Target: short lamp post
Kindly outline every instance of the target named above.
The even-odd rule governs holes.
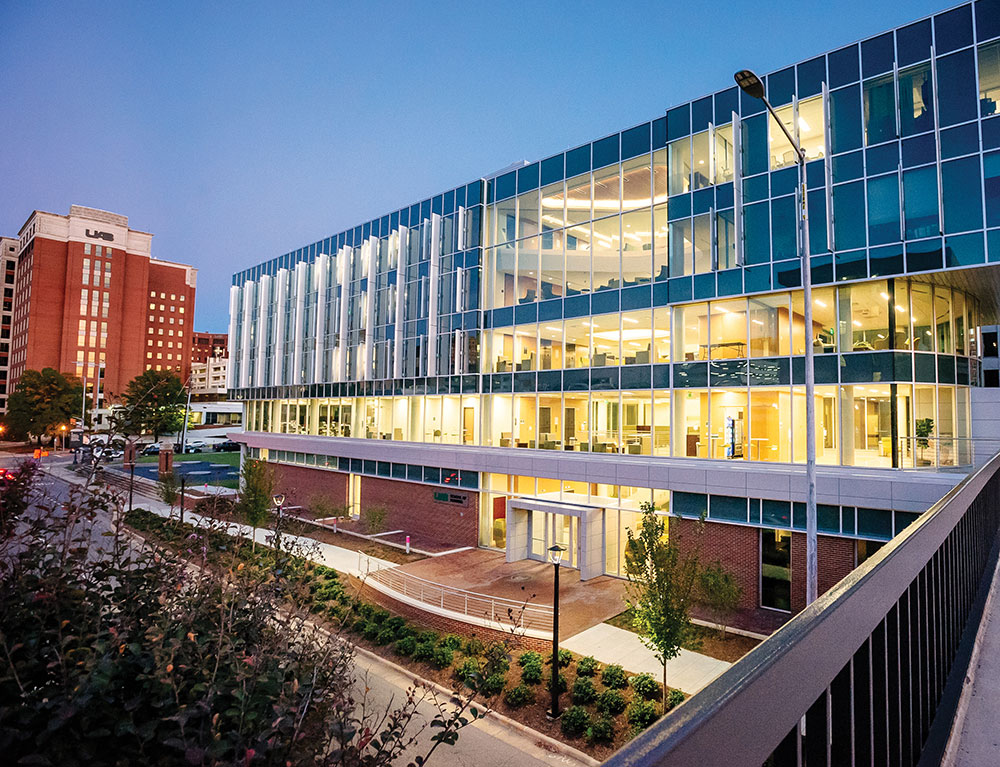
[[[818,593],[816,474],[816,448],[814,355],[813,330],[813,305],[808,233],[808,214],[806,190],[805,153],[766,99],[763,81],[750,70],[740,70],[733,77],[742,91],[751,97],[762,101],[772,117],[784,133],[795,152],[798,168],[798,187],[797,248],[801,263],[802,282],[804,298],[805,355],[804,359],[806,399],[806,482],[807,486],[806,509],[806,605],[816,600]]]
[[[565,549],[557,543],[548,549],[549,559],[554,566],[553,622],[552,658],[551,662],[552,668],[550,684],[551,694],[551,706],[548,715],[550,719],[556,719],[560,716],[559,705],[559,642],[559,576],[561,560]]]
[[[60,426],[60,449],[65,451],[66,433],[67,428],[65,424]]]

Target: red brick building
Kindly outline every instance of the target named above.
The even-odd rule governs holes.
[[[129,380],[147,369],[174,370],[186,381],[190,365],[190,350],[196,283],[196,268],[151,257],[151,234],[129,228],[127,216],[74,205],[67,216],[38,211],[33,212],[19,232],[18,252],[7,391],[12,393],[25,369],[55,368],[85,380],[88,393],[100,375],[97,397],[123,392]]]
[[[228,333],[193,332],[192,336],[191,349],[191,363],[204,363],[213,358],[228,358]]]

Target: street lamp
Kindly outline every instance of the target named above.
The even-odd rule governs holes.
[[[562,556],[565,549],[557,544],[548,549],[549,559],[554,566],[553,626],[552,659],[551,663],[552,667],[550,684],[551,692],[551,706],[548,715],[550,719],[556,719],[560,716],[559,705],[559,650],[558,643],[559,625],[558,621],[559,607],[559,573]]]
[[[64,451],[65,449],[66,424],[60,426],[61,447],[59,448]]]
[[[806,154],[767,100],[763,82],[751,70],[740,70],[733,77],[742,91],[751,97],[763,101],[769,113],[781,128],[796,154],[798,170],[798,194],[797,249],[801,259],[802,281],[804,296],[804,324],[806,331],[805,358],[806,418],[806,475],[807,489],[806,512],[806,605],[815,601],[818,595],[817,574],[816,446],[814,352],[812,311],[813,307],[811,273],[809,260],[808,217],[805,168]]]

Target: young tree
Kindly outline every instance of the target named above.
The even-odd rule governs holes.
[[[252,526],[254,534],[253,547],[255,551],[255,530],[269,519],[275,485],[274,473],[266,461],[250,459],[244,461],[241,473],[241,483],[240,496],[236,506],[237,513],[241,514],[246,523]]]
[[[742,589],[731,572],[724,567],[719,560],[702,568],[698,577],[696,596],[698,603],[705,607],[714,618],[719,630],[721,638],[725,640],[726,632],[726,621],[734,612],[739,604],[742,594]]]
[[[83,391],[79,381],[52,368],[45,368],[40,371],[28,369],[23,373],[15,390],[7,400],[7,411],[5,422],[10,436],[19,440],[34,435],[40,445],[43,436],[54,436],[62,425],[66,424],[81,412]]]
[[[699,571],[698,551],[685,552],[674,536],[669,536],[665,518],[656,515],[654,506],[648,502],[641,505],[643,514],[637,535],[629,528],[625,556],[626,574],[628,579],[626,600],[643,643],[652,650],[663,667],[662,711],[666,711],[666,666],[668,661],[677,656],[682,645],[692,630],[690,622],[690,608]]]
[[[4,764],[94,765],[154,764],[163,767],[190,765],[292,765],[390,767],[408,758],[423,765],[441,744],[454,743],[462,726],[479,715],[465,695],[458,706],[415,686],[385,705],[355,675],[353,647],[317,623],[311,612],[309,566],[292,545],[268,558],[250,557],[246,540],[226,537],[223,527],[195,528],[155,519],[169,546],[137,544],[126,532],[118,503],[110,491],[89,489],[38,504],[9,541],[0,541],[0,747]],[[435,707],[424,721],[417,709],[428,702]]]
[[[150,431],[157,442],[161,434],[175,432],[182,427],[186,392],[180,378],[170,371],[157,371],[150,369],[132,379],[128,384],[122,399],[123,409],[117,417],[117,422],[122,433],[129,434],[137,434]]]
[[[170,516],[172,517],[174,504],[176,504],[179,496],[178,483],[176,476],[172,471],[159,476],[157,483],[157,491],[162,501],[170,506]],[[183,520],[183,509],[180,516]]]

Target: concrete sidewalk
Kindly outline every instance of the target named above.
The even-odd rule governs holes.
[[[601,623],[561,642],[560,646],[584,656],[592,656],[604,664],[618,664],[631,673],[649,673],[658,681],[662,679],[662,665],[635,633],[605,623]],[[695,694],[728,668],[732,664],[681,648],[680,655],[667,663],[667,686],[678,688],[689,694]]]
[[[359,552],[320,542],[308,537],[288,535],[285,536],[300,545],[311,561],[330,567],[340,573],[361,577],[367,573],[366,559],[375,568],[388,568],[397,567],[395,563],[361,554]],[[264,545],[268,545],[273,534],[270,530],[259,528],[255,531],[250,526],[238,523],[228,523],[224,528],[229,535],[252,539]],[[143,508],[163,518],[170,518],[171,508],[158,499],[134,492],[133,507]],[[71,470],[57,465],[50,464],[44,467],[45,471],[60,479],[75,485],[84,485],[84,479]],[[217,521],[190,511],[185,511],[184,516],[185,521],[195,525],[221,524]],[[172,516],[178,516],[175,508]]]

